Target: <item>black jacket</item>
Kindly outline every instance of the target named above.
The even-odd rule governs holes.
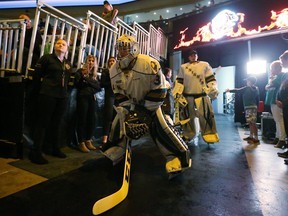
[[[101,88],[99,80],[95,79],[97,80],[92,79],[92,73],[91,75],[90,73],[88,77],[84,77],[82,74],[82,70],[81,68],[77,70],[75,76],[74,84],[78,91],[77,94],[78,96],[89,95],[93,95],[98,92],[101,91]]]

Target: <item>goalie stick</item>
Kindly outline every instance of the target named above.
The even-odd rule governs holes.
[[[93,212],[93,215],[98,215],[103,213],[109,210],[117,205],[123,201],[126,197],[128,193],[129,189],[130,176],[131,162],[131,141],[127,136],[126,151],[124,169],[124,173],[122,185],[120,189],[114,193],[110,195],[99,200],[94,204],[92,212]]]

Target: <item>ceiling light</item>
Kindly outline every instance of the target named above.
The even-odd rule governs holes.
[[[266,73],[266,66],[267,64],[265,60],[255,60],[247,62],[247,74],[257,74]]]

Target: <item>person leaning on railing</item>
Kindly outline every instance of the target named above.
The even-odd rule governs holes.
[[[117,15],[118,15],[118,11],[117,9],[113,9],[112,3],[111,5],[108,1],[104,1],[104,4],[103,2],[104,9],[102,14],[102,18],[113,25],[115,24]]]

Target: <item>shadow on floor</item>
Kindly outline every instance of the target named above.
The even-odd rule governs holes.
[[[193,161],[192,168],[186,171],[177,177],[169,181],[165,169],[165,161],[157,148],[150,138],[146,138],[138,145],[132,146],[131,178],[128,196],[123,202],[103,215],[116,216],[160,216],[167,215],[171,216],[204,215],[250,215],[257,216],[263,215],[246,159],[237,128],[224,116],[217,116],[217,125],[221,141],[209,147],[200,139],[198,145],[191,145],[190,148]],[[96,201],[119,190],[122,183],[123,171],[123,163],[113,167],[106,158],[86,160],[79,168],[27,189],[4,198],[0,199],[1,215],[14,216],[18,215],[27,216],[34,216],[38,215],[45,216],[84,216],[92,215],[92,207]]]

